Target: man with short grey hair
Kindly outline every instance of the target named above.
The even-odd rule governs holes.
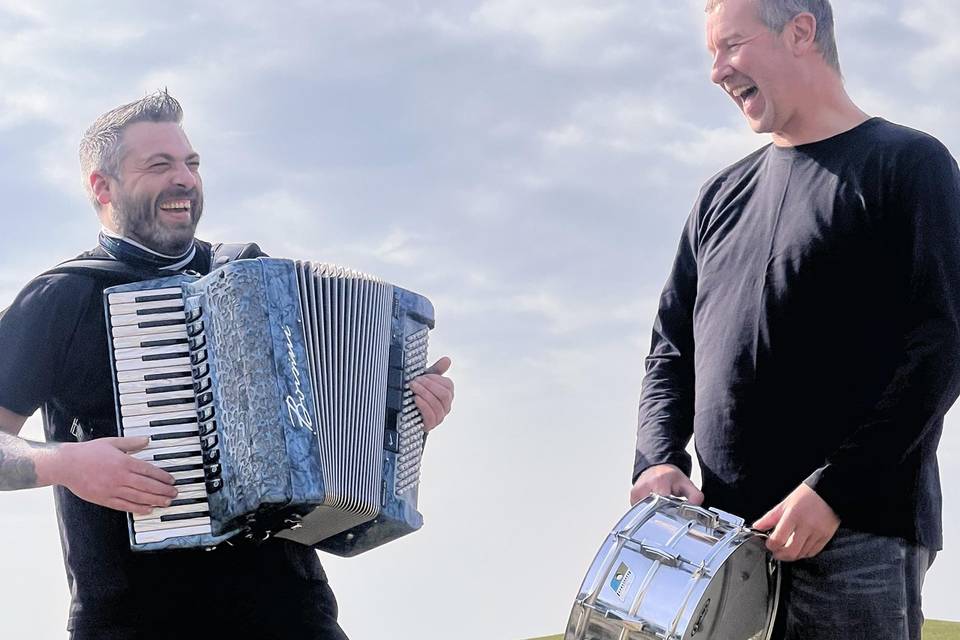
[[[777,638],[920,639],[920,596],[924,575],[941,543],[941,493],[935,454],[945,414],[960,393],[960,174],[948,150],[931,136],[863,113],[845,92],[834,40],[832,8],[827,0],[712,0],[707,3],[707,46],[713,57],[711,80],[727,93],[756,133],[770,133],[773,142],[720,172],[705,184],[685,226],[673,268],[661,297],[641,394],[632,501],[653,492],[678,495],[744,516],[769,533],[768,547],[785,565]],[[702,492],[690,480],[692,461],[684,449],[693,436],[703,480]]]
[[[175,549],[153,553],[132,553],[128,542],[127,513],[143,515],[170,506],[182,484],[170,474],[199,469],[162,469],[132,455],[148,445],[148,437],[117,437],[111,367],[101,293],[110,282],[95,275],[52,270],[30,281],[0,319],[0,491],[53,485],[71,600],[68,628],[72,640],[150,640],[210,637],[342,640],[346,638],[337,621],[337,605],[314,549],[275,537],[260,544],[222,545],[213,550]],[[205,274],[211,271],[216,247],[193,237],[204,206],[199,157],[181,127],[182,113],[179,103],[165,91],[113,109],[96,120],[84,136],[80,151],[84,182],[102,226],[97,247],[83,254],[122,268],[134,282],[188,271]],[[453,396],[453,382],[444,375],[451,361],[444,357],[410,384],[426,432],[437,426],[449,412]],[[33,443],[17,436],[25,422],[38,408],[42,408],[47,443]],[[231,257],[251,258],[263,255],[254,243]]]

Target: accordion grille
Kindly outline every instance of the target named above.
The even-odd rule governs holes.
[[[340,523],[328,522],[332,528],[348,527],[375,517],[380,510],[383,455],[383,414],[387,393],[387,380],[384,374],[388,367],[393,295],[392,286],[369,276],[337,266],[297,261],[297,268],[306,341],[319,426],[320,465],[323,473],[326,498],[324,504],[335,509]]]

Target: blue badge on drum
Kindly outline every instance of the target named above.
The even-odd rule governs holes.
[[[621,562],[613,578],[610,583],[610,587],[613,589],[620,600],[624,602],[627,593],[634,579],[634,573],[625,563]]]

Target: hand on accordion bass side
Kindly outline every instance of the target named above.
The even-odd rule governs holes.
[[[64,486],[80,498],[89,502],[115,510],[144,515],[150,513],[155,507],[167,507],[177,495],[173,476],[148,462],[137,459],[130,455],[145,448],[150,440],[146,437],[109,437],[74,443],[65,443],[58,448],[59,463],[57,467],[59,471],[56,483]]]
[[[454,381],[444,375],[453,363],[449,357],[443,356],[408,384],[414,395],[414,402],[420,411],[423,418],[422,426],[425,433],[430,431],[440,424],[451,411],[454,394]]]

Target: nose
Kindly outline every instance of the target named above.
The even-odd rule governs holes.
[[[720,85],[731,75],[732,71],[727,58],[722,52],[718,51],[714,54],[711,72],[711,81],[716,84]]]
[[[175,185],[184,189],[191,189],[197,186],[198,180],[197,176],[186,163],[179,163],[172,179]]]

